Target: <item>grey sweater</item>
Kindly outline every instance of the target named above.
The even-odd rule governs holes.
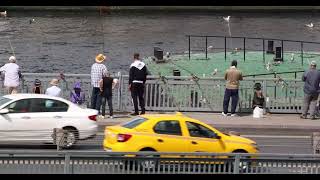
[[[302,77],[302,81],[304,81],[305,82],[304,87],[304,92],[307,94],[315,94],[320,92],[320,86],[319,88],[320,80],[320,72],[316,69],[310,69],[306,71],[305,71]]]

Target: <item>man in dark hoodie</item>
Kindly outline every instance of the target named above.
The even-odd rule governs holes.
[[[139,55],[138,53],[134,53],[134,62],[130,65],[129,78],[129,89],[131,92],[132,100],[133,98],[134,110],[135,112],[130,115],[139,115],[138,104],[138,98],[141,109],[141,113],[139,114],[145,114],[145,107],[144,94],[144,90],[147,74],[147,68],[145,64],[141,61],[140,60]]]

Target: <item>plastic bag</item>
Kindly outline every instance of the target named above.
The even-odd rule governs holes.
[[[258,107],[255,107],[253,111],[253,118],[262,118],[263,116],[263,109]]]

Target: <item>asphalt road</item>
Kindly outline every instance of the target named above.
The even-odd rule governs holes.
[[[231,131],[235,131],[239,132],[242,136],[247,137],[257,142],[261,153],[274,153],[297,154],[308,154],[313,153],[312,147],[311,136],[311,132],[307,132],[302,130],[290,130],[282,129],[284,130],[274,129],[234,129],[220,128],[221,131],[226,132]],[[98,136],[93,139],[83,141],[79,141],[74,148],[69,150],[84,151],[103,151],[102,145],[103,139],[103,131],[104,127],[100,125],[99,129]],[[25,144],[17,145],[1,144],[0,147],[1,150],[10,150],[14,149],[21,150],[27,149],[44,150],[49,150],[56,149],[56,147],[52,145],[35,145]]]

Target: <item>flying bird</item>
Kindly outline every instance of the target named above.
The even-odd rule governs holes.
[[[228,17],[223,17],[224,20],[228,22],[229,22],[230,18],[230,16],[226,16]]]
[[[0,16],[6,17],[7,15],[7,11],[3,11],[5,12],[0,12]]]
[[[314,24],[311,22],[310,24],[306,24],[307,27],[312,28],[314,27]]]

